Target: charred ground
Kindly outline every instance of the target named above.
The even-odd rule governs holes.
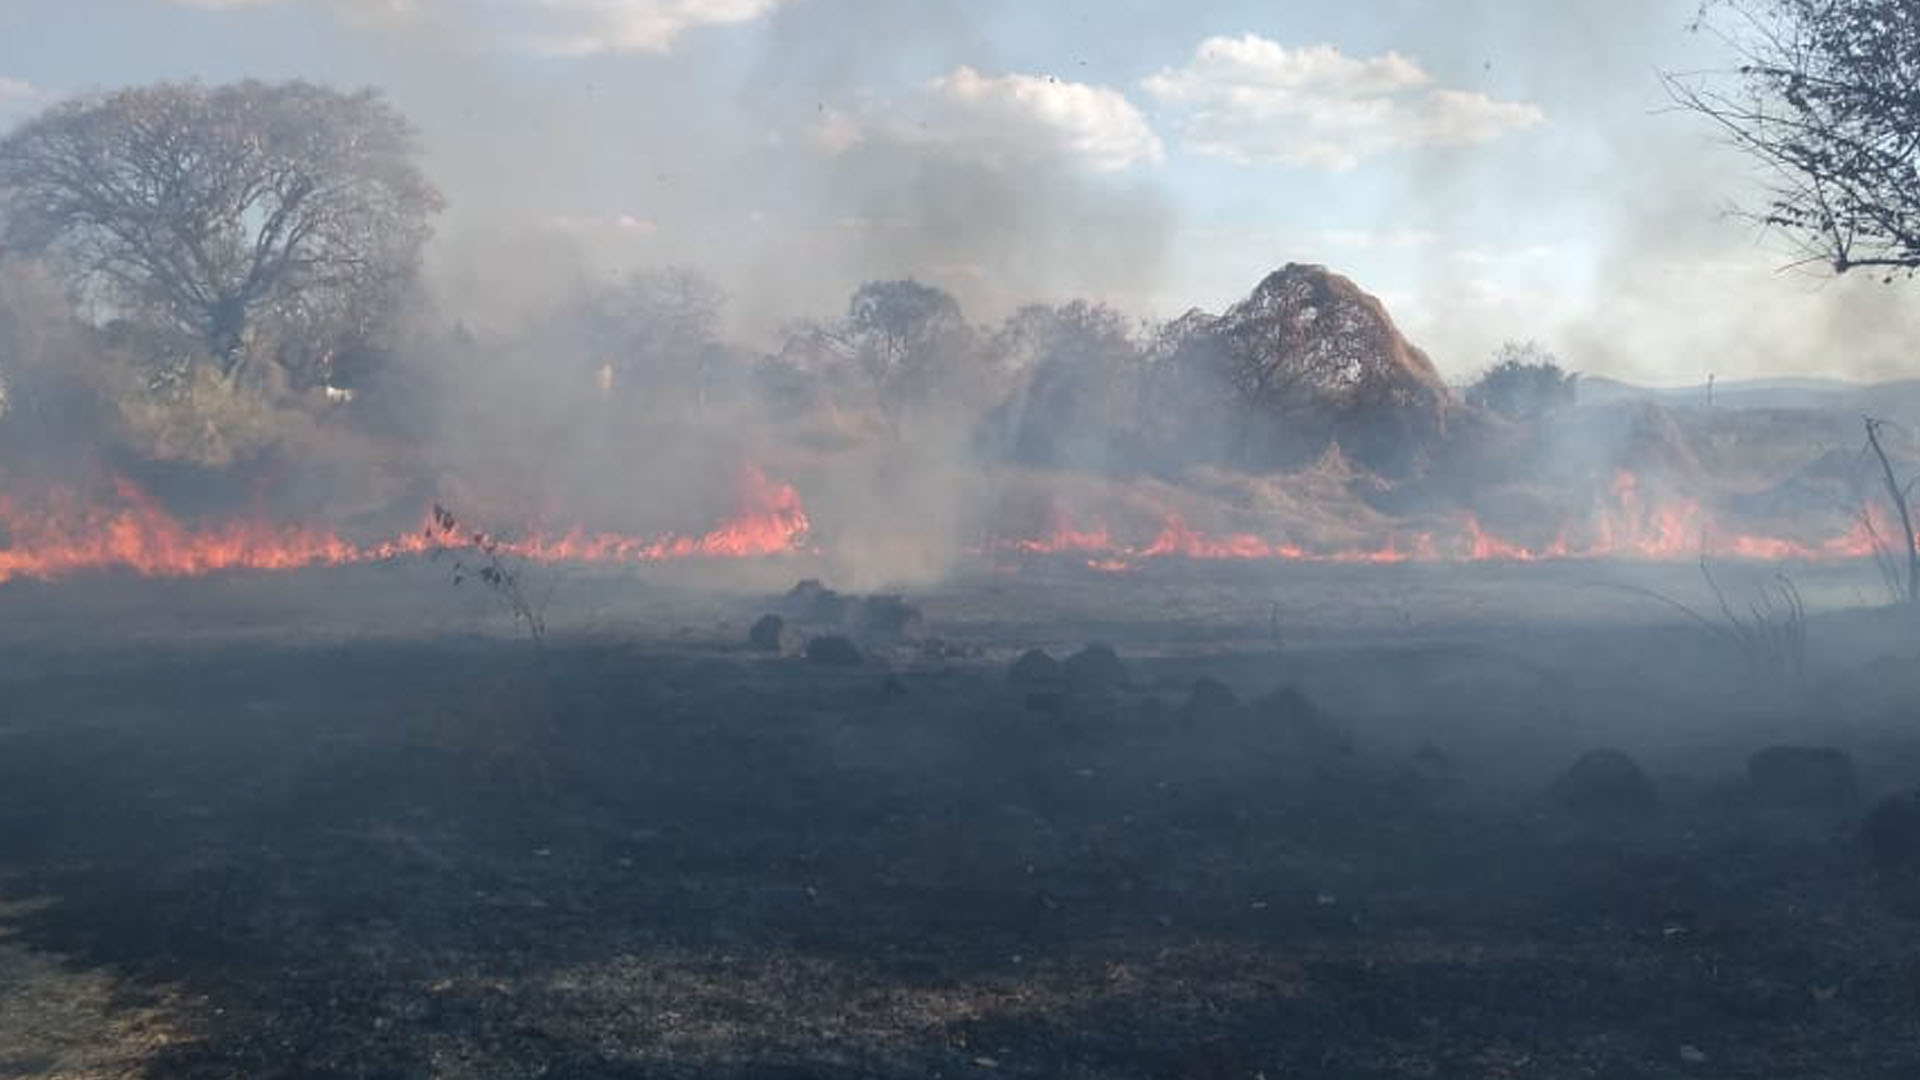
[[[745,629],[784,586],[717,592],[614,577],[570,584],[545,646],[501,636],[502,618],[415,565],[165,583],[107,579],[11,588],[0,780],[0,1068],[12,1075],[235,1076],[1677,1076],[1698,1075],[1907,1076],[1920,1058],[1920,972],[1906,889],[1861,847],[1856,824],[1873,799],[1920,776],[1905,635],[1883,615],[1814,615],[1807,681],[1781,684],[1624,584],[1692,597],[1689,571],[1606,567],[1163,567],[1126,579],[1033,563],[1015,578],[974,577],[920,597],[929,641],[866,645],[864,663],[845,670],[754,653]],[[1858,762],[1858,799],[1781,805],[1744,778],[1748,755],[1775,743],[1843,747]],[[1653,807],[1571,810],[1556,777],[1594,747],[1620,747],[1651,777]],[[1114,643],[1126,683],[1016,684],[1008,665],[1029,647],[1064,657],[1095,638]],[[1857,585],[1858,568],[1801,571],[1815,609]]]

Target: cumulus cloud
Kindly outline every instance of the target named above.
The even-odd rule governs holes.
[[[1453,146],[1479,143],[1545,122],[1544,112],[1532,104],[1497,101],[1482,93],[1434,87],[1432,77],[1413,60],[1394,51],[1372,58],[1351,58],[1330,45],[1291,48],[1250,33],[1237,38],[1217,37],[1204,40],[1186,66],[1164,69],[1144,80],[1144,89],[1176,117],[1185,145],[1195,152],[1245,164],[1274,163],[1339,170],[1351,168],[1367,158],[1399,148],[1427,145]]]
[[[1001,167],[1039,160],[1063,160],[1100,172],[1117,172],[1163,159],[1163,145],[1140,110],[1117,89],[1029,74],[985,75],[966,65],[928,81],[906,100],[868,106],[856,114],[827,111],[812,133],[817,146],[835,154],[871,138],[903,144],[946,148],[972,160]]]
[[[665,51],[688,29],[749,22],[765,16],[785,0],[305,0],[356,21],[438,24],[476,35],[501,47],[550,55],[585,55],[604,52]],[[288,2],[284,0],[164,0],[171,4],[213,9],[253,7]]]

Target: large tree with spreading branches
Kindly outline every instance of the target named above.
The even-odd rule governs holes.
[[[299,381],[325,381],[331,354],[324,341],[355,341],[383,317],[399,285],[411,276],[441,198],[417,166],[414,131],[375,91],[345,93],[299,81],[275,84],[249,81],[229,85],[159,84],[58,102],[0,139],[0,250],[47,257],[68,274],[77,291],[111,319],[136,319],[179,334],[230,379],[254,357],[298,338],[310,371],[291,372]]]

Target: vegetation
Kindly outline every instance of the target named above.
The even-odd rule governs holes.
[[[1807,670],[1807,616],[1804,601],[1794,581],[1782,572],[1753,587],[1749,601],[1738,607],[1729,597],[1704,554],[1698,563],[1702,578],[1714,602],[1713,614],[1707,614],[1665,593],[1635,586],[1623,586],[1626,590],[1662,602],[1732,649],[1743,661],[1755,678],[1781,681],[1791,688],[1804,688]]]
[[[1482,373],[1468,390],[1466,396],[1469,403],[1513,419],[1533,419],[1576,404],[1578,375],[1564,371],[1553,354],[1534,341],[1508,342],[1501,347],[1492,366]]]
[[[288,373],[304,385],[325,383],[339,354],[364,343],[413,269],[440,199],[415,166],[412,128],[372,90],[348,95],[302,82],[266,84],[251,81],[211,89],[195,84],[161,84],[56,104],[0,141],[0,209],[7,251],[49,255],[81,294],[177,346],[159,361],[203,351],[229,380],[262,352],[278,352]]]
[[[1869,417],[1864,420],[1868,445],[1880,467],[1888,496],[1901,526],[1906,567],[1904,599],[1911,604],[1920,604],[1920,538],[1916,538],[1909,500],[1915,481],[1911,480],[1902,485],[1881,440],[1881,433],[1886,421]],[[1898,580],[1896,571],[1892,578]]]
[[[452,563],[451,583],[457,586],[472,577],[495,596],[512,617],[516,626],[524,629],[536,646],[544,642],[546,631],[545,610],[547,597],[537,601],[529,594],[523,581],[523,572],[499,538],[465,526],[452,512],[441,505],[434,504],[425,535],[436,543],[435,554],[449,553]]]
[[[1133,327],[1123,315],[1109,307],[1076,301],[1060,306],[1028,305],[1010,315],[988,340],[988,352],[1014,384],[989,422],[996,450],[1013,461],[1038,466],[1094,465],[1109,459],[1116,450],[1111,444],[1112,433],[1128,429],[1140,403],[1136,397],[1144,356]]]
[[[1768,168],[1774,180],[1769,198],[1754,216],[1793,238],[1806,260],[1830,265],[1837,273],[1865,267],[1892,275],[1920,270],[1920,9],[1908,0],[1708,0],[1700,24],[1723,37],[1744,59],[1730,78],[1672,78],[1668,83],[1678,104],[1713,121],[1733,143]]]

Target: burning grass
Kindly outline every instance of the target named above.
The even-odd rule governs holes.
[[[1254,506],[1226,511],[1203,495],[1154,484],[1118,492],[1110,511],[1076,515],[1053,496],[1042,497],[1043,512],[1013,511],[1014,528],[993,527],[975,551],[983,555],[1078,556],[1097,569],[1120,571],[1154,559],[1360,563],[1531,561],[1566,559],[1692,560],[1704,551],[1736,559],[1810,561],[1873,558],[1888,527],[1869,509],[1838,535],[1812,541],[1725,529],[1694,500],[1644,500],[1634,475],[1623,472],[1584,515],[1566,513],[1547,541],[1512,541],[1465,510],[1436,521],[1401,523],[1360,507],[1346,520],[1320,508]],[[0,495],[0,523],[8,543],[0,549],[0,583],[12,578],[55,579],[89,571],[124,569],[148,576],[191,576],[229,569],[274,570],[380,561],[471,545],[432,518],[420,533],[369,541],[351,541],[330,528],[278,525],[254,518],[200,525],[183,522],[130,482],[115,479],[107,496],[84,499],[60,488],[32,498]],[[576,527],[556,531],[533,527],[512,536],[486,535],[493,552],[531,562],[639,565],[681,560],[738,560],[790,555],[813,546],[812,524],[798,490],[747,470],[736,515],[699,534],[641,537]],[[1187,506],[1209,517],[1264,521],[1264,527],[1207,529],[1192,525]]]

